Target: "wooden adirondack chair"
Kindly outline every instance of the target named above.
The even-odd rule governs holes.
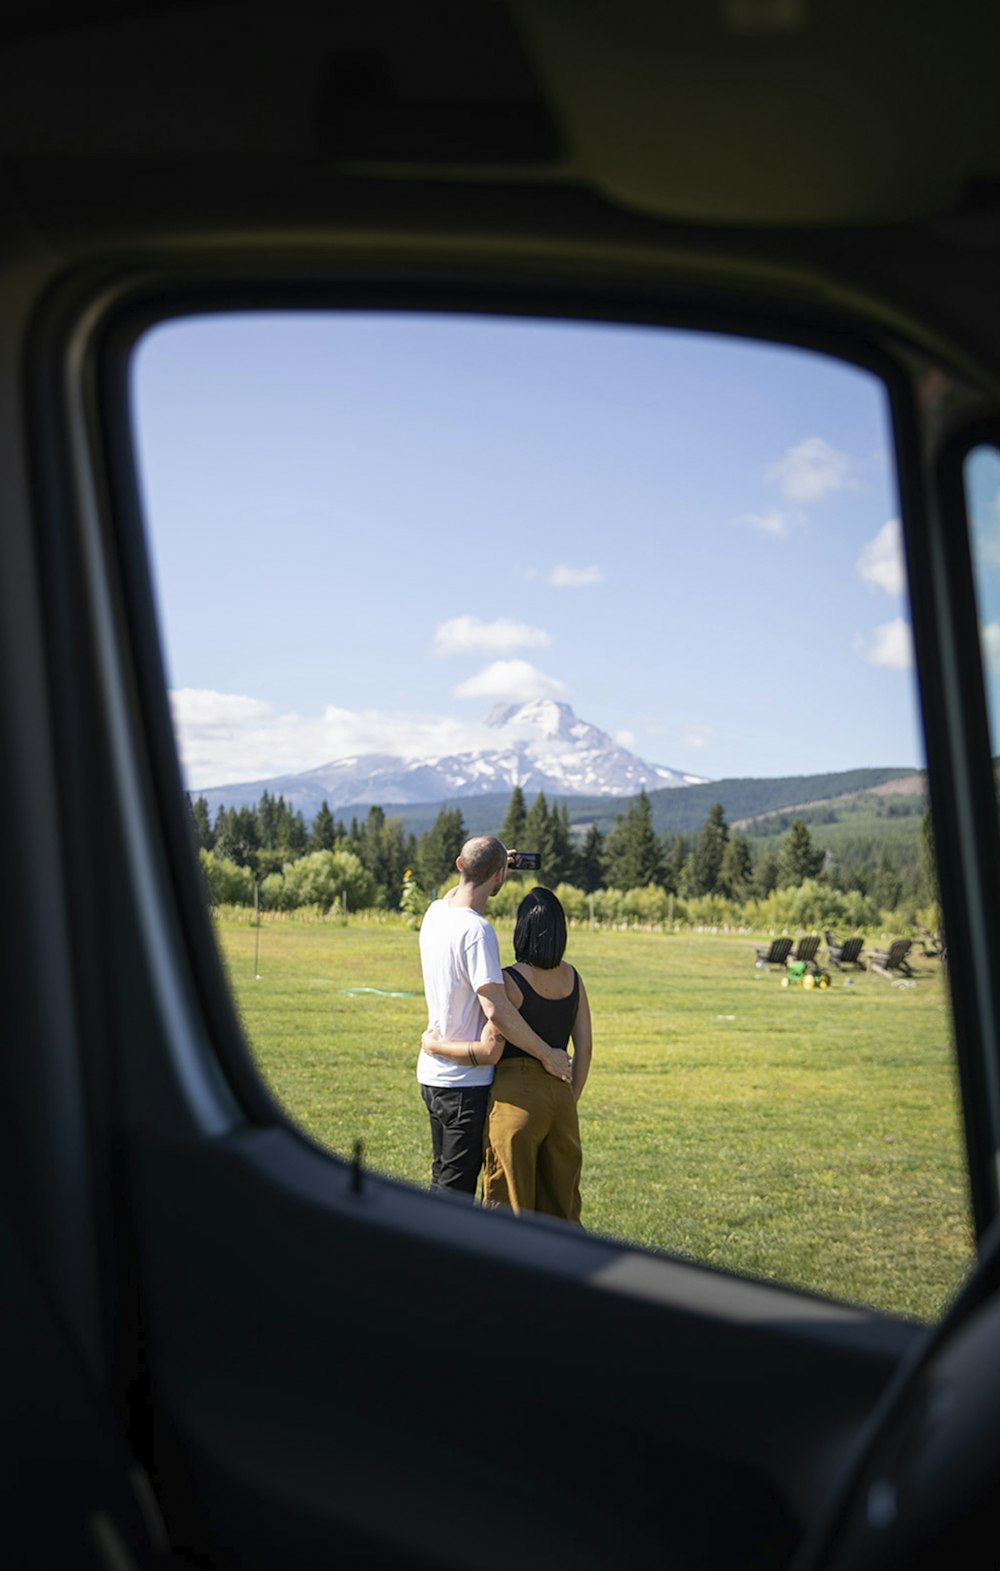
[[[863,948],[863,938],[854,936],[838,944],[830,932],[826,931],[825,936],[830,964],[842,971],[846,966],[850,965],[857,969],[864,969],[861,957]]]
[[[757,968],[768,968],[772,966],[784,966],[788,958],[792,945],[792,939],[787,937],[773,939],[768,947],[756,946],[756,958],[754,963]]]
[[[820,942],[820,935],[806,935],[799,938],[796,945],[789,958],[793,961],[804,963],[808,968],[818,972],[819,968],[816,958]]]
[[[912,940],[906,939],[894,940],[888,950],[875,949],[870,952],[868,959],[868,971],[874,970],[887,977],[892,978],[897,975],[912,977],[912,970],[907,961],[907,957],[912,947]]]

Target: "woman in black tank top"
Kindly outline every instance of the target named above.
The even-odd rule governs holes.
[[[536,886],[519,905],[514,935],[516,965],[504,968],[505,991],[528,1025],[551,1047],[565,1050],[573,1043],[570,1081],[557,1079],[533,1056],[495,1036],[488,1025],[480,1042],[437,1044],[425,1032],[424,1047],[454,1059],[469,1051],[474,1062],[496,1064],[487,1116],[484,1146],[483,1205],[510,1207],[516,1212],[535,1211],[580,1223],[581,1151],[577,1107],[589,1071],[592,1052],[591,1016],[586,991],[578,972],[563,959],[567,939],[566,914],[553,892]]]

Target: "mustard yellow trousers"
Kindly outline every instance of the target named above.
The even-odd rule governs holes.
[[[534,1211],[580,1224],[580,1181],[582,1154],[576,1103],[570,1086],[547,1073],[535,1058],[503,1059],[497,1064],[489,1101],[484,1140],[483,1205],[511,1207],[515,1212]]]

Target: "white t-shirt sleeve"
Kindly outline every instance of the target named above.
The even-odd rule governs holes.
[[[495,931],[488,922],[478,923],[476,929],[470,936],[464,951],[468,978],[474,990],[492,983],[504,984],[498,942]]]

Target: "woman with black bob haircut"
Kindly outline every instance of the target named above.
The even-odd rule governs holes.
[[[557,897],[550,891],[542,887],[535,887],[521,903],[518,909],[513,940],[516,960],[537,969],[551,970],[559,966],[563,958],[567,941],[567,925],[564,911]]]
[[[519,903],[514,933],[515,965],[503,968],[506,994],[524,1019],[552,1047],[568,1050],[572,1041],[571,1076],[567,1083],[548,1074],[539,1061],[495,1035],[489,1025],[478,1042],[442,1044],[434,1033],[424,1033],[425,1049],[456,1058],[472,1049],[476,1062],[496,1064],[488,1108],[484,1144],[483,1205],[508,1206],[518,1213],[531,1210],[580,1224],[580,1177],[582,1162],[577,1106],[589,1072],[592,1054],[592,1030],[589,1003],[582,978],[563,958],[567,940],[566,916],[557,897],[548,889],[536,886]]]

